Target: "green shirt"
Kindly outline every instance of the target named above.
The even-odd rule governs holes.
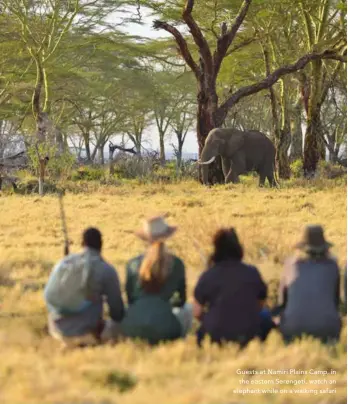
[[[151,294],[147,293],[143,290],[139,281],[139,271],[143,256],[138,256],[130,261],[127,265],[126,291],[129,305],[126,315],[121,325],[123,334],[128,337],[141,339],[146,341],[151,344],[155,344],[161,341],[173,340],[181,337],[181,325],[172,311],[172,307],[177,306],[183,306],[186,301],[186,291],[185,268],[183,262],[175,256],[167,279],[160,292],[155,294]]]
[[[157,295],[170,302],[173,307],[182,307],[186,302],[186,286],[185,267],[183,262],[177,257],[173,255],[173,262],[166,281],[161,290]],[[126,268],[126,292],[129,306],[130,305],[147,294],[142,288],[139,281],[139,270],[144,256],[141,255],[129,261]]]

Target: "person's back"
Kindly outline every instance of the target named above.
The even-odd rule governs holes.
[[[186,301],[186,286],[185,267],[181,259],[171,254],[171,263],[168,269],[168,273],[163,285],[159,293],[163,300],[170,301],[173,307],[180,307],[184,305]],[[142,254],[132,259],[127,263],[126,270],[126,291],[129,305],[133,303],[137,300],[145,296],[146,294],[139,281],[139,271],[145,256]]]
[[[214,237],[214,245],[215,249],[210,261],[210,268],[203,273],[199,279],[194,292],[195,301],[194,306],[194,315],[202,323],[197,335],[199,346],[204,336],[208,334],[213,342],[234,341],[244,345],[255,336],[265,339],[273,325],[271,319],[263,321],[261,313],[262,303],[267,295],[267,288],[256,268],[242,263],[243,249],[233,228],[219,230]]]
[[[80,254],[73,254],[60,261],[53,270],[45,289],[45,298],[49,312],[49,328],[52,335],[56,337],[69,338],[77,337],[92,334],[99,338],[105,325],[103,319],[103,302],[105,297],[109,308],[109,312],[112,322],[108,322],[108,328],[116,331],[116,324],[120,322],[124,315],[124,307],[121,294],[118,276],[114,268],[105,262],[101,255],[101,235],[99,231],[95,229],[87,229],[83,234],[84,239],[83,243],[84,249]],[[66,302],[59,297],[60,292],[59,288],[64,287],[64,276],[66,276],[68,268],[67,263],[71,266],[70,270],[72,275],[80,262],[88,264],[90,268],[88,272],[85,287],[79,292],[84,294],[84,301],[79,309],[66,307]]]
[[[337,338],[339,334],[341,324],[337,304],[337,290],[339,283],[339,269],[336,262],[332,259],[328,258],[316,259],[306,258],[308,259],[292,259],[286,263],[286,268],[283,281],[287,289],[287,302],[281,320],[280,329],[285,336],[300,336],[303,334],[308,334],[322,338],[328,337]]]
[[[130,338],[139,339],[147,341],[149,344],[154,345],[162,341],[170,341],[180,338],[182,334],[179,321],[172,312],[172,308],[169,302],[164,300],[156,294],[144,295],[129,306],[125,317],[121,325],[123,335]]]
[[[340,333],[341,323],[339,313],[340,291],[340,278],[338,264],[329,254],[329,248],[333,245],[325,240],[322,226],[306,226],[302,241],[294,246],[303,251],[304,257],[292,257],[286,261],[280,283],[279,303],[283,309],[279,328],[286,340],[290,341],[295,338],[307,335],[319,338],[323,341],[330,339],[337,339]]]
[[[140,338],[154,344],[163,341],[176,339],[185,336],[191,325],[192,317],[186,306],[186,291],[185,268],[181,260],[169,253],[165,246],[164,241],[175,232],[176,228],[168,226],[161,217],[156,217],[144,222],[144,229],[136,233],[141,238],[148,243],[148,248],[145,254],[137,257],[127,264],[127,270],[126,289],[129,305],[126,316],[122,323],[122,331],[125,336],[132,338]]]
[[[213,341],[225,340],[230,341],[247,341],[256,335],[260,326],[260,295],[266,295],[266,288],[262,281],[256,268],[234,260],[227,260],[217,264],[207,271],[202,277],[196,288],[195,294],[195,298],[200,301],[207,299],[209,303],[209,307],[203,318],[203,327],[210,335]]]

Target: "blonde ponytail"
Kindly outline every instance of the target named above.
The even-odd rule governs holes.
[[[155,242],[150,245],[145,255],[141,264],[139,272],[139,276],[141,284],[145,291],[151,293],[155,293],[159,291],[164,283],[166,279],[168,274],[169,260],[170,257],[166,250],[165,246],[163,242]]]

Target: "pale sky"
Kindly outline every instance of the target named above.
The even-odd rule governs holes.
[[[157,38],[169,36],[171,35],[162,30],[156,30],[152,28],[152,24],[155,17],[151,17],[145,8],[141,8],[141,13],[143,25],[132,23],[125,24],[124,26],[118,27],[123,31],[133,35],[140,36],[146,38]],[[144,147],[156,149],[159,148],[158,133],[155,125],[146,129],[145,133],[147,142]],[[187,134],[184,146],[184,153],[198,153],[198,148],[195,129]],[[175,135],[169,136],[165,143],[167,151],[172,151],[171,143],[176,143]],[[111,15],[109,21],[112,22],[121,23],[122,14],[116,14]]]

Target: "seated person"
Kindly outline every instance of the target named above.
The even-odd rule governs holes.
[[[323,228],[317,225],[306,227],[302,241],[294,246],[304,253],[304,257],[298,256],[292,257],[286,261],[280,283],[279,304],[283,309],[279,327],[285,341],[290,341],[305,334],[319,338],[324,342],[340,338],[341,322],[339,314],[340,294],[340,282],[339,269],[337,263],[329,254],[329,248],[333,245],[325,240]]]
[[[90,228],[83,233],[82,245],[84,249],[81,253],[68,255],[56,265],[51,274],[45,289],[45,298],[49,313],[48,321],[49,331],[52,336],[60,341],[66,346],[93,344],[117,339],[120,331],[120,323],[124,315],[124,305],[122,300],[118,276],[114,268],[103,260],[101,255],[102,243],[102,236],[98,229]],[[104,296],[107,302],[111,320],[103,321],[103,300]]]
[[[210,259],[209,268],[200,276],[194,292],[194,299],[193,314],[202,323],[197,335],[198,342],[200,346],[205,335],[209,336],[212,342],[236,342],[243,346],[256,336],[264,340],[274,326],[269,311],[263,310],[263,303],[267,296],[267,287],[263,281],[257,268],[242,262],[243,254],[243,249],[233,228],[219,230],[214,237],[214,251]]]
[[[169,252],[164,243],[177,229],[167,225],[162,217],[154,217],[144,223],[144,228],[135,234],[146,242],[148,246],[146,253],[131,260],[127,263],[126,286],[126,291],[129,307],[125,318],[122,324],[122,331],[126,336],[145,339],[152,344],[165,340],[170,340],[185,336],[191,327],[192,319],[192,310],[186,302],[186,287],[185,268],[183,262],[177,257]]]

